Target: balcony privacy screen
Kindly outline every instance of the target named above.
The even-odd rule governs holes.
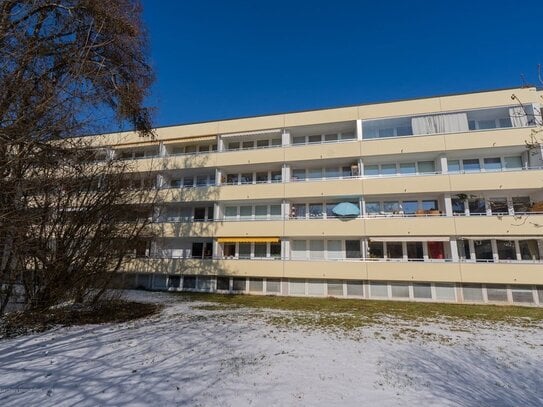
[[[413,134],[417,135],[445,133],[464,132],[469,131],[468,121],[466,113],[456,113],[452,114],[442,114],[416,117],[412,118],[412,126]]]
[[[523,107],[519,106],[515,106],[517,107],[513,107],[509,108],[509,112],[511,121],[513,127],[524,127],[528,126],[528,118],[526,113]]]

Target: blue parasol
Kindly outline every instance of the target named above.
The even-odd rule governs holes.
[[[332,210],[333,213],[338,216],[342,217],[353,216],[357,216],[360,214],[360,210],[358,206],[352,203],[348,202],[342,202],[335,206]]]

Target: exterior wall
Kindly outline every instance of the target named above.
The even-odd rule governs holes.
[[[337,295],[340,280],[347,297],[350,282],[360,282],[364,294],[353,297],[380,298],[370,290],[383,293],[386,285],[389,299],[409,286],[409,295],[402,299],[421,300],[414,295],[416,284],[431,284],[432,300],[448,300],[437,285],[443,285],[443,292],[455,292],[453,302],[466,302],[463,292],[470,298],[477,298],[480,284],[481,302],[489,302],[486,285],[498,284],[507,292],[507,301],[517,303],[514,290],[532,286],[535,306],[539,304],[539,288],[543,283],[543,213],[506,214],[482,216],[453,216],[451,199],[459,194],[478,197],[507,197],[509,207],[514,196],[527,196],[534,201],[543,200],[543,154],[528,155],[526,145],[533,125],[428,135],[416,135],[370,139],[364,138],[364,123],[386,119],[395,120],[430,114],[465,112],[495,108],[505,111],[516,103],[511,101],[512,92],[526,105],[538,104],[543,93],[532,87],[495,91],[246,118],[159,128],[156,140],[143,140],[131,132],[96,136],[91,139],[98,146],[108,146],[114,149],[133,149],[160,145],[160,156],[134,159],[132,170],[136,173],[152,172],[152,176],[168,181],[186,174],[215,174],[216,185],[189,188],[171,187],[158,189],[158,196],[163,204],[214,207],[214,220],[198,222],[155,222],[152,227],[158,237],[189,254],[191,241],[213,241],[214,255],[212,259],[153,258],[131,260],[124,269],[128,274],[139,273],[146,280],[169,281],[167,276],[199,276],[207,285],[210,276],[217,285],[217,278],[277,279],[281,281],[281,295],[292,295],[287,288],[306,280],[306,294],[318,291],[329,283],[328,295]],[[418,200],[437,200],[439,208],[438,216],[386,213],[370,216],[363,210],[363,216],[349,219],[295,219],[290,217],[290,204],[340,200],[360,202],[361,210],[367,202],[404,200],[408,198]],[[431,173],[387,176],[369,176],[354,172],[337,179],[290,180],[290,174],[297,169],[355,167],[358,171],[366,165],[417,161],[434,160],[435,171]],[[360,240],[362,259],[321,260],[290,260],[290,243],[296,240]],[[224,259],[218,256],[219,238],[271,238],[280,239],[282,251],[280,259]],[[486,157],[500,157],[503,162],[508,155],[521,156],[524,167],[493,172],[448,173],[448,159],[479,157],[481,164]],[[281,216],[266,220],[224,220],[224,206],[272,204],[282,207]],[[511,261],[498,259],[498,241],[532,239],[538,241],[539,258],[529,261],[521,260],[519,242],[515,243],[516,257]],[[274,133],[273,139],[281,139],[281,146],[228,151],[224,149],[224,141]],[[225,175],[269,171],[282,171],[282,182],[224,185]],[[373,261],[365,253],[372,239],[376,242],[402,242],[404,258]],[[356,139],[339,140],[343,130],[338,130],[337,141],[293,146],[291,136],[318,133],[324,142],[328,131],[335,128],[355,130]],[[471,253],[477,240],[491,241],[493,259],[486,263],[460,258],[457,249],[463,238]],[[171,151],[182,143],[197,142],[203,138],[217,146],[217,151],[174,155]],[[407,261],[406,246],[418,238],[423,243],[424,261]],[[432,238],[445,242],[445,259],[430,259],[428,246]],[[352,283],[354,292],[361,288]]]

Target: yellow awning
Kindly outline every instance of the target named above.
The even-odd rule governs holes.
[[[277,243],[281,240],[277,237],[223,237],[221,238],[217,238],[217,243],[269,243]]]

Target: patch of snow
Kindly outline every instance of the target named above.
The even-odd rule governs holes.
[[[35,335],[0,341],[0,406],[86,406],[105,405],[128,406],[167,405],[211,406],[351,406],[370,405],[387,406],[422,405],[445,406],[543,406],[543,339],[541,328],[464,322],[460,324],[443,321],[422,325],[406,321],[389,321],[383,324],[367,326],[346,334],[269,324],[269,317],[289,315],[286,311],[254,310],[245,308],[197,309],[205,303],[181,301],[178,296],[165,293],[129,292],[130,299],[163,303],[167,306],[160,315],[128,323],[62,328]]]

